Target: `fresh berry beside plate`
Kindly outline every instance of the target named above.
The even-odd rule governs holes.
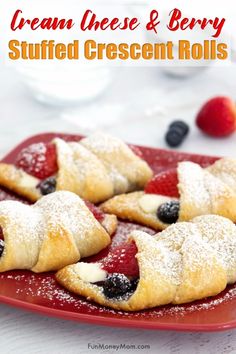
[[[189,127],[187,123],[183,121],[179,120],[175,121],[173,121],[169,126],[168,130],[165,136],[166,143],[171,147],[178,147],[184,140],[188,134],[189,132]]]
[[[236,105],[230,97],[219,96],[211,99],[205,103],[198,113],[196,119],[196,123],[199,129],[206,134],[215,137],[225,137],[230,135],[235,132],[236,126]]]

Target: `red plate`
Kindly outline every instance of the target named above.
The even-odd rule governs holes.
[[[52,273],[36,274],[26,271],[13,271],[0,274],[0,302],[37,312],[39,313],[71,320],[82,321],[93,324],[98,324],[112,326],[165,330],[194,331],[217,331],[224,330],[236,327],[236,286],[229,287],[222,293],[215,297],[185,305],[177,306],[164,306],[150,310],[131,313],[111,310],[87,301],[83,298],[74,295],[65,290],[56,283]],[[142,155],[148,162],[156,173],[175,167],[178,161],[189,160],[197,162],[204,166],[208,165],[218,158],[174,152],[145,147],[141,147]],[[47,133],[29,138],[17,147],[3,159],[6,162],[13,162],[19,151],[30,144],[40,142],[47,142],[56,136],[69,140],[79,140],[80,136],[70,135],[64,135]],[[113,238],[112,247],[126,237],[130,230],[136,228],[147,230],[148,232],[155,233],[151,230],[131,223],[120,222],[118,230],[116,234]],[[0,189],[0,199],[6,199],[13,198],[16,196]],[[102,257],[107,253],[107,249],[92,259],[97,259]]]

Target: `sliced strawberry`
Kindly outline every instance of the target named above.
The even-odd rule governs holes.
[[[58,168],[57,163],[56,148],[54,144],[50,143],[36,143],[38,144],[33,144],[27,147],[20,152],[16,159],[15,164],[17,167],[21,168],[26,172],[40,179],[44,179],[49,177],[53,175],[57,172]]]
[[[138,250],[135,243],[133,241],[129,243],[124,243],[120,245],[115,248],[109,253],[107,257],[100,261],[101,265],[101,267],[109,273],[119,273],[123,274],[127,276],[138,277],[139,275],[139,268],[137,260],[135,256],[137,254]]]
[[[147,184],[145,189],[145,193],[152,194],[158,194],[173,197],[179,197],[179,192],[177,187],[178,183],[178,181],[177,170],[173,168],[173,169],[168,170],[158,174],[152,178],[148,184]]]
[[[86,205],[93,214],[96,219],[100,222],[102,222],[104,219],[105,214],[103,213],[101,209],[100,209],[90,202],[89,201],[85,201],[85,203]]]

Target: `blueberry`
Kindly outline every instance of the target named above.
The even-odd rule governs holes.
[[[39,187],[40,190],[42,195],[46,195],[55,192],[56,188],[56,181],[55,177],[50,177],[40,182]]]
[[[122,296],[131,291],[132,291],[132,283],[124,274],[116,273],[112,273],[114,274],[109,274],[104,282],[103,287],[104,295],[108,298],[114,298]]]
[[[164,223],[170,224],[174,223],[178,220],[179,214],[179,209],[180,205],[178,201],[170,201],[161,205],[160,205],[157,211],[157,215],[160,220]]]
[[[176,147],[180,145],[188,133],[189,131],[189,126],[184,122],[179,120],[171,123],[165,137],[165,139],[168,145],[172,147]]]
[[[4,249],[5,244],[3,240],[0,239],[0,258],[2,256]]]
[[[169,127],[169,130],[177,128],[180,129],[184,137],[185,136],[187,135],[189,131],[189,127],[188,124],[183,121],[179,120],[172,122]]]
[[[167,133],[165,137],[165,139],[168,145],[172,147],[176,147],[180,145],[182,142],[184,137],[183,134],[179,130],[175,129],[170,129]]]
[[[139,278],[135,278],[131,280],[131,290],[134,291],[135,291],[137,287],[139,282]]]

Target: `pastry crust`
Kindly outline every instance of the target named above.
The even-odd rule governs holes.
[[[113,183],[114,195],[120,194],[143,189],[147,182],[152,178],[153,172],[147,163],[133,152],[128,145],[119,139],[103,133],[95,133],[81,140],[80,143],[87,149],[97,156],[103,163]]]
[[[106,213],[111,214],[115,214],[119,218],[136,222],[147,226],[156,230],[161,230],[165,229],[168,225],[163,223],[158,219],[157,215],[158,201],[156,207],[152,212],[145,212],[142,208],[140,204],[140,200],[147,194],[141,191],[139,192],[135,192],[116,196],[111,199],[100,205],[100,208]],[[173,200],[173,198],[163,196],[159,196],[159,205],[168,201]]]
[[[37,187],[40,181],[40,180],[26,173],[22,170],[17,168],[13,165],[4,163],[0,163],[0,185],[20,195],[33,202],[37,201],[41,197],[41,193]]]
[[[218,160],[214,163],[215,164],[210,165],[206,170],[216,177],[218,178],[234,191],[236,194],[236,159],[232,158],[223,158]]]
[[[118,218],[114,215],[105,214],[103,221],[102,220],[101,224],[105,229],[108,233],[109,235],[113,235],[116,231],[118,223],[117,219]]]
[[[113,196],[113,183],[103,164],[95,155],[78,143],[67,143],[61,139],[55,139],[54,142],[56,146],[57,152],[58,171],[56,189],[59,190],[67,190],[76,193],[82,198],[91,202],[96,203],[108,199]]]
[[[82,280],[77,272],[77,265],[71,265],[57,272],[56,277],[57,281],[69,290],[88,299],[117,310],[134,311],[150,308],[166,304],[180,304],[216,295],[225,289],[226,284],[236,280],[236,227],[231,221],[219,216],[209,215],[195,218],[192,222],[187,223],[183,222],[175,224],[153,237],[143,232],[137,231],[131,232],[130,239],[136,243],[138,251],[136,256],[139,264],[140,279],[136,290],[125,298],[111,299],[106,298],[101,287]],[[228,259],[232,260],[229,265]]]
[[[223,216],[228,218],[236,223],[236,159],[226,158],[217,161],[212,165],[205,169],[195,163],[187,161],[179,163],[177,170],[179,183],[178,188],[180,196],[180,208],[178,221],[188,221],[197,216],[211,214]],[[145,213],[140,206],[140,200],[143,196],[145,192],[133,192],[135,193],[125,194],[112,198],[101,205],[102,210],[108,213],[112,213],[123,219],[127,219],[139,223],[157,230],[163,230],[169,225],[161,222],[158,218],[157,214],[158,202],[156,208]],[[167,198],[162,203],[175,199],[176,198]],[[165,198],[159,195],[153,195],[156,198]],[[151,198],[152,194],[145,194]],[[149,203],[152,204],[152,199]]]
[[[65,190],[70,191],[78,195],[85,200],[95,203],[102,202],[117,194],[143,189],[148,180],[152,177],[153,173],[147,163],[139,157],[135,155],[128,145],[118,139],[105,134],[100,133],[91,135],[91,136],[78,142],[65,142],[64,140],[57,138],[53,141],[56,147],[58,170],[56,177],[56,191]],[[12,165],[0,164],[0,185],[10,189],[34,202],[43,196],[37,187],[40,181]]]
[[[38,201],[42,196],[40,192],[38,187],[40,180],[26,173],[22,170],[17,168],[13,165],[10,164],[0,163],[0,185],[1,185],[24,197],[32,202]],[[101,223],[110,235],[114,234],[116,230],[117,226],[117,218],[115,215],[111,215],[105,214],[104,219]]]
[[[56,192],[42,198],[38,202],[32,206],[25,205],[22,203],[14,201],[4,201],[0,203],[0,225],[3,232],[5,245],[3,253],[0,259],[0,272],[14,269],[27,269],[37,272],[41,272],[57,270],[69,264],[76,262],[81,258],[96,254],[110,243],[110,236],[93,215],[82,200],[76,195],[70,192]]]
[[[229,184],[226,184],[224,179],[220,178],[221,174],[215,175],[211,173],[212,169],[214,172],[214,166],[210,169],[204,169],[197,164],[192,162],[183,162],[178,164],[178,176],[179,182],[178,187],[180,194],[180,204],[179,221],[187,221],[199,215],[214,214],[226,217],[235,222],[236,220],[236,194]],[[229,170],[226,178],[232,177]],[[224,163],[223,161],[220,164],[221,167]]]
[[[117,310],[133,311],[156,306],[157,302],[161,305],[167,302],[170,302],[174,295],[176,289],[176,285],[172,283],[168,277],[157,270],[159,277],[153,277],[153,271],[150,272],[150,266],[154,266],[150,260],[155,259],[164,264],[163,259],[164,254],[163,251],[156,247],[156,241],[150,236],[141,232],[135,232],[130,236],[135,242],[139,252],[137,256],[140,272],[140,278],[139,283],[135,292],[129,299],[116,301],[107,299],[104,295],[100,287],[94,284],[85,282],[79,278],[76,269],[76,264],[65,268],[61,270],[55,275],[58,282],[69,290],[80,295],[84,296],[88,299],[105,306],[111,307]]]

